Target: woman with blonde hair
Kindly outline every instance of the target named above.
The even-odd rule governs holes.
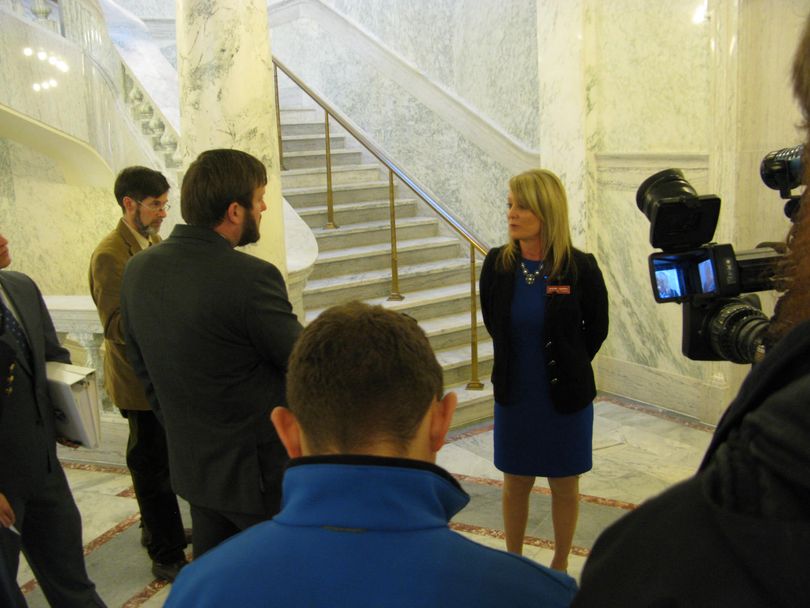
[[[604,281],[594,256],[575,249],[571,243],[566,194],[560,179],[549,170],[537,169],[522,173],[510,179],[507,209],[508,243],[489,252],[482,267],[480,290],[483,318],[494,344],[494,366],[492,375],[495,397],[495,466],[504,473],[503,511],[507,550],[521,555],[528,517],[529,496],[537,476],[547,477],[551,492],[555,549],[551,567],[566,572],[578,515],[579,475],[592,468],[593,400],[596,393],[591,361],[608,333],[608,300]]]

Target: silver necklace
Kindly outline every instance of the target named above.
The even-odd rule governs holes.
[[[534,284],[535,280],[539,277],[543,269],[544,263],[545,262],[541,261],[537,270],[533,272],[529,272],[524,262],[521,260],[521,268],[526,284],[530,286]]]

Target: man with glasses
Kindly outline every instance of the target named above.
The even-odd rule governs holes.
[[[205,151],[186,169],[181,192],[181,212],[186,225],[178,224],[164,242],[132,258],[125,271],[120,295],[129,358],[139,378],[144,382],[153,408],[166,426],[173,489],[190,503],[195,559],[227,538],[252,525],[272,517],[279,510],[282,473],[288,457],[268,418],[273,407],[283,403],[288,358],[301,327],[289,302],[283,277],[275,265],[234,248],[258,241],[268,175],[260,160],[239,150],[222,149]]]
[[[90,290],[103,327],[105,340],[104,383],[110,396],[130,425],[126,457],[142,519],[142,542],[153,562],[152,571],[157,578],[172,581],[186,562],[184,551],[187,541],[178,507],[177,499],[171,488],[165,431],[151,409],[141,384],[127,359],[120,304],[121,285],[125,265],[136,254],[161,240],[158,233],[168,211],[169,183],[160,172],[144,167],[134,166],[123,169],[115,181],[114,194],[123,214],[115,229],[100,242],[92,255],[89,273]]]

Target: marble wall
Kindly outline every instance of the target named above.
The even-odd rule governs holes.
[[[529,147],[537,148],[539,135],[536,114],[538,90],[536,19],[536,0],[511,0],[507,2],[472,0],[389,0],[385,2],[374,0],[321,0],[376,38],[429,77],[454,93]]]
[[[26,273],[35,280],[44,294],[88,295],[87,273],[91,254],[100,239],[114,227],[121,213],[109,188],[70,185],[66,182],[58,165],[50,158],[14,141],[0,138],[0,232],[9,240],[12,259],[10,269]]]
[[[410,175],[427,186],[453,215],[463,218],[463,222],[486,243],[495,244],[505,240],[503,211],[508,179],[515,171],[494,158],[471,138],[400,83],[394,74],[385,70],[362,37],[353,37],[319,19],[306,17],[278,24],[270,16],[274,53],[310,86],[343,112]]]
[[[671,167],[682,168],[699,193],[717,193],[724,202],[715,241],[733,243],[738,251],[762,241],[783,239],[788,226],[775,193],[767,190],[758,179],[758,163],[768,150],[797,143],[798,113],[789,93],[787,73],[807,7],[795,0],[774,3],[719,0],[712,2],[677,3],[624,0],[616,3],[586,2],[583,35],[588,42],[586,55],[588,175],[593,187],[587,199],[591,213],[587,240],[603,266],[611,296],[611,333],[598,361],[600,388],[694,415],[714,423],[737,390],[748,367],[719,362],[692,362],[681,356],[681,307],[653,303],[645,260],[652,250],[648,242],[649,223],[634,205],[637,186],[652,173]],[[764,294],[766,312],[771,311],[774,295]]]

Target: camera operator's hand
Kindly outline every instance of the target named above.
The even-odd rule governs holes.
[[[16,520],[15,514],[10,504],[4,494],[0,493],[0,523],[3,527],[8,528],[14,524]]]

